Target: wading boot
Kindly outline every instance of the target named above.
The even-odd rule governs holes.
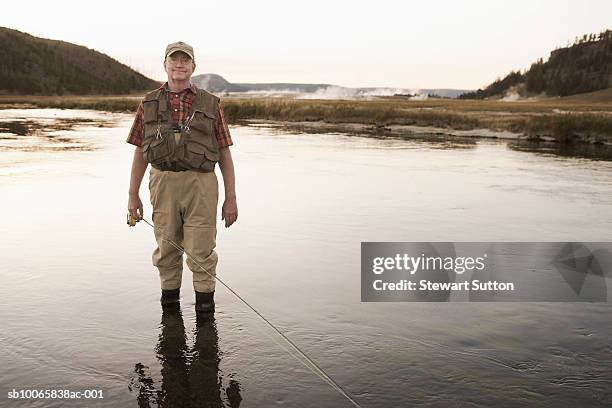
[[[214,312],[215,308],[214,295],[214,291],[210,292],[211,293],[201,292],[195,291],[196,297],[196,301],[195,308],[196,312],[201,312],[205,313],[210,312]]]
[[[162,289],[162,294],[160,300],[162,307],[175,307],[180,305],[180,288],[170,290]]]

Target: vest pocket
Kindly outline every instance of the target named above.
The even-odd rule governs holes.
[[[194,168],[209,171],[214,168],[215,162],[219,161],[219,153],[214,151],[208,146],[192,140],[190,140],[186,146],[185,162]]]
[[[186,145],[186,154],[185,161],[198,170],[202,165],[206,158],[205,154],[206,150],[205,146],[195,142],[191,141]]]
[[[143,117],[144,123],[150,123],[158,120],[158,103],[155,99],[151,101],[145,101],[143,104],[144,112]]]
[[[219,161],[219,157],[220,155],[218,150],[211,149],[207,147],[206,146],[205,152],[205,156],[206,156],[208,160],[216,162]]]
[[[214,123],[215,118],[213,114],[199,110],[195,110],[193,120],[190,126],[191,127],[207,135],[213,135]]]
[[[165,158],[170,155],[170,149],[168,145],[167,139],[168,138],[164,137],[158,140],[154,140],[147,144],[143,146],[143,156],[147,162],[154,164],[158,164],[164,161]]]

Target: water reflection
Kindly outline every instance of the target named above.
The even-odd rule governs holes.
[[[84,143],[67,138],[48,138],[47,142],[53,143],[57,143],[57,145],[49,144],[29,146],[11,145],[13,146],[4,146],[0,145],[0,151],[34,152],[44,152],[67,151],[92,151],[96,149],[92,145]],[[17,138],[6,138],[0,137],[0,139],[8,139],[17,140]]]
[[[46,132],[63,130],[64,131],[73,130],[76,126],[91,125],[106,126],[110,124],[106,121],[87,118],[59,118],[49,121],[39,120],[29,120],[24,118],[8,119],[3,119],[0,123],[0,133],[11,133],[20,136],[26,136],[35,134],[42,131]]]
[[[605,144],[579,143],[570,143],[566,144],[562,143],[544,142],[521,140],[523,141],[514,141],[507,144],[509,148],[516,151],[536,153],[542,155],[547,155],[565,157],[584,158],[594,160],[612,161],[612,146]]]
[[[78,126],[97,127],[109,127],[113,122],[102,118],[70,117],[32,118],[16,116],[0,116],[0,151],[15,151],[28,152],[49,151],[94,150],[93,146],[79,139],[79,135],[73,132]]]
[[[385,148],[385,144],[400,145],[404,148],[409,149],[420,148],[425,146],[430,149],[476,149],[478,145],[478,138],[456,136],[443,133],[418,133],[414,132],[392,133],[387,127],[373,126],[368,128],[337,124],[332,128],[324,126],[307,126],[297,123],[258,123],[240,122],[245,126],[257,129],[265,129],[266,133],[280,136],[293,135],[305,135],[320,134],[340,137],[369,139],[374,140],[378,143],[369,147],[376,148]]]
[[[135,365],[136,377],[129,386],[129,390],[138,389],[137,403],[139,407],[149,407],[153,405],[160,407],[226,407],[239,407],[242,400],[239,383],[232,373],[225,378],[219,367],[221,360],[221,355],[218,345],[218,334],[214,314],[197,315],[194,342],[191,348],[187,346],[187,338],[181,310],[177,308],[164,308],[162,315],[161,331],[156,349],[157,358],[161,366],[161,384],[156,385],[146,366],[141,363]]]

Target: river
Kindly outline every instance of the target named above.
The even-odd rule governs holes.
[[[612,241],[612,154],[604,147],[563,149],[490,139],[412,136],[393,140],[336,133],[310,134],[259,124],[255,126],[231,126],[239,218],[229,230],[218,223],[219,276],[302,349],[363,407],[611,406],[612,402],[612,308],[609,303],[360,303],[360,242],[370,241]],[[125,219],[133,147],[125,143],[133,115],[77,110],[0,110],[0,194],[2,198],[0,316],[0,380],[3,405],[10,390],[35,389],[101,390],[104,398],[87,401],[86,406],[193,406],[292,407],[351,407],[350,402],[296,360],[284,342],[230,292],[217,284],[215,317],[196,323],[190,272],[185,265],[181,313],[162,313],[159,303],[159,277],[151,262],[154,241],[152,228],[142,222],[128,229]],[[83,406],[83,400],[30,399],[5,406]],[[141,192],[146,218],[150,220],[147,171]]]

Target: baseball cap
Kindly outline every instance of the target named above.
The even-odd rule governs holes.
[[[181,41],[177,41],[179,42],[172,43],[167,45],[165,53],[165,58],[166,58],[173,53],[179,51],[185,52],[187,54],[194,60],[194,56],[193,47]]]

